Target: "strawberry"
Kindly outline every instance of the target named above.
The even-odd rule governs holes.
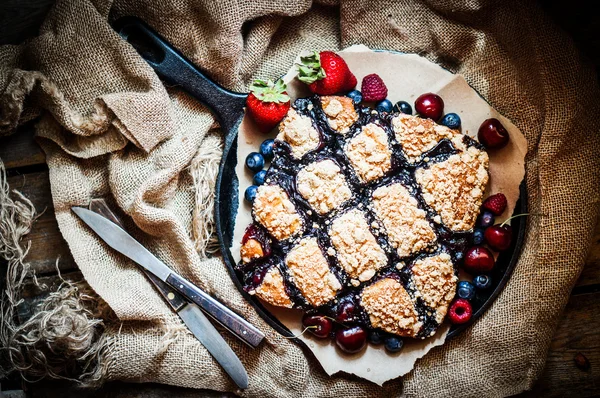
[[[335,53],[330,51],[325,51],[318,53],[315,51],[312,55],[301,57],[301,64],[299,64],[298,79],[307,84],[312,93],[323,95],[331,95],[343,93],[351,90],[357,85],[357,80],[342,57]]]
[[[275,82],[271,80],[265,81],[256,79],[250,87],[251,91],[247,98],[246,102],[247,110],[255,122],[261,132],[266,133],[273,129],[284,117],[290,108],[290,98],[286,92],[286,84],[280,79]]]
[[[376,74],[369,74],[362,79],[361,89],[363,100],[367,102],[384,100],[387,96],[388,90],[386,86],[381,77]]]
[[[496,194],[491,196],[486,199],[482,204],[482,208],[491,212],[497,216],[501,215],[505,210],[507,206],[507,199],[505,195],[501,193]]]

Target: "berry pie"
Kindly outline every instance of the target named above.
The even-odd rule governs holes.
[[[488,178],[488,155],[480,144],[466,135],[428,119],[402,113],[381,112],[356,104],[349,97],[315,96],[296,100],[281,123],[273,148],[274,157],[262,185],[258,187],[252,203],[252,224],[248,227],[241,243],[241,260],[236,268],[247,292],[273,306],[301,309],[309,315],[318,313],[340,324],[407,338],[425,338],[433,335],[444,320],[457,290],[457,263],[461,261],[481,207]]]

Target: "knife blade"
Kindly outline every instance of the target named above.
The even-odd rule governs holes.
[[[248,387],[248,375],[243,365],[231,348],[213,325],[202,312],[197,305],[187,302],[183,296],[175,291],[173,288],[162,281],[145,269],[141,268],[150,281],[172,309],[176,313],[180,316],[184,323],[192,333],[223,368],[232,379],[240,388],[245,389]],[[125,229],[121,221],[118,216],[114,214],[104,199],[93,199],[89,205],[88,209],[110,220],[122,228]]]
[[[149,271],[162,281],[168,284],[188,299],[199,306],[204,312],[212,317],[242,341],[253,347],[257,347],[264,338],[264,334],[243,318],[190,282],[172,270],[150,252],[130,235],[115,223],[92,211],[81,207],[71,207],[78,217],[85,223],[108,245]]]

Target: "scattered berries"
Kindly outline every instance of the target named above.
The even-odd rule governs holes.
[[[512,227],[509,225],[493,225],[485,230],[484,236],[486,242],[491,249],[498,251],[502,251],[507,250],[510,246],[512,239]]]
[[[476,289],[480,290],[484,290],[488,289],[491,285],[491,278],[487,275],[478,275],[473,279],[473,283]]]
[[[493,268],[495,264],[495,260],[493,255],[490,250],[485,247],[481,246],[474,246],[467,250],[464,260],[463,264],[465,269],[472,274],[477,274],[490,272]]]
[[[269,160],[273,159],[274,154],[273,152],[274,140],[272,139],[267,139],[261,143],[259,151],[262,156],[267,160]]]
[[[376,107],[377,111],[381,112],[385,112],[389,113],[392,112],[393,108],[393,104],[387,99],[385,99],[378,103]]]
[[[266,170],[261,170],[255,174],[253,178],[253,184],[257,186],[263,185],[264,184],[267,172]]]
[[[451,129],[459,129],[461,125],[461,120],[459,115],[455,113],[449,113],[445,115],[444,116],[441,121],[441,124]]]
[[[255,80],[249,89],[251,91],[246,100],[247,111],[254,120],[258,128],[261,132],[266,133],[273,129],[284,117],[290,108],[290,98],[286,92],[286,84],[279,78],[276,82],[259,80]]]
[[[399,101],[394,105],[393,110],[396,112],[408,114],[408,115],[412,115],[413,111],[411,106],[408,102],[404,101]]]
[[[443,114],[444,107],[444,103],[441,97],[436,94],[432,93],[425,93],[418,97],[415,101],[415,109],[417,113],[423,117],[431,119],[437,122],[441,118]]]
[[[352,322],[355,317],[355,307],[353,303],[349,301],[345,301],[339,305],[337,312],[336,318],[335,318],[337,322],[342,323]]]
[[[459,281],[457,285],[457,293],[458,297],[463,299],[470,300],[474,297],[475,293],[475,289],[474,285],[470,282],[466,281]]]
[[[471,319],[472,315],[472,307],[469,301],[465,299],[459,298],[454,301],[451,305],[448,311],[448,317],[451,323],[456,324],[463,324],[467,322]]]
[[[505,210],[507,206],[507,200],[506,196],[502,193],[498,193],[488,197],[483,203],[482,208],[491,212],[496,216],[501,215]]]
[[[356,86],[357,82],[356,78],[352,73],[343,58],[334,52],[330,51],[323,51],[319,53],[315,51],[312,55],[301,57],[301,62],[298,66],[298,79],[307,84],[312,93],[323,95],[331,95],[338,94],[352,90]]]
[[[360,91],[356,90],[351,90],[347,95],[347,97],[351,98],[353,100],[354,104],[358,104],[362,102],[362,94]]]
[[[489,211],[486,210],[481,213],[478,217],[476,221],[476,225],[479,227],[486,228],[492,226],[495,222],[495,218],[493,213]]]
[[[395,336],[390,336],[385,339],[385,348],[388,352],[395,353],[400,351],[403,347],[403,340]]]
[[[252,152],[247,155],[245,162],[246,167],[252,171],[257,172],[263,169],[264,165],[264,159],[262,155],[260,153],[256,152]]]
[[[377,101],[381,101],[385,99],[388,94],[388,90],[385,84],[381,78],[376,74],[369,74],[363,78],[361,86],[361,90],[364,101],[370,102]]]
[[[244,196],[245,200],[251,203],[253,202],[257,194],[257,191],[258,187],[254,185],[250,185],[252,186],[247,187],[245,191]]]
[[[331,320],[327,317],[323,315],[319,314],[305,314],[302,319],[302,324],[304,328],[308,328],[308,331],[314,335],[319,338],[328,338],[333,328],[333,324]]]
[[[478,133],[478,139],[480,143],[489,149],[499,149],[507,145],[509,141],[509,136],[508,132],[498,119],[494,118],[491,118],[484,121],[480,126]]]
[[[380,331],[376,330],[372,330],[368,335],[368,340],[371,344],[378,345],[382,344],[384,340],[384,334]]]

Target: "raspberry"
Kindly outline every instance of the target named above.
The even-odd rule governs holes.
[[[388,90],[383,81],[377,74],[369,74],[363,78],[362,82],[361,89],[363,100],[368,102],[373,101],[380,101],[386,98],[388,93]]]
[[[507,204],[507,200],[505,195],[501,193],[496,194],[491,196],[486,199],[482,204],[482,208],[491,212],[495,215],[498,216],[502,214],[506,208]]]
[[[451,305],[448,311],[448,315],[449,319],[452,324],[463,324],[467,322],[471,319],[472,315],[472,307],[469,301],[465,299],[459,298],[454,301]]]

